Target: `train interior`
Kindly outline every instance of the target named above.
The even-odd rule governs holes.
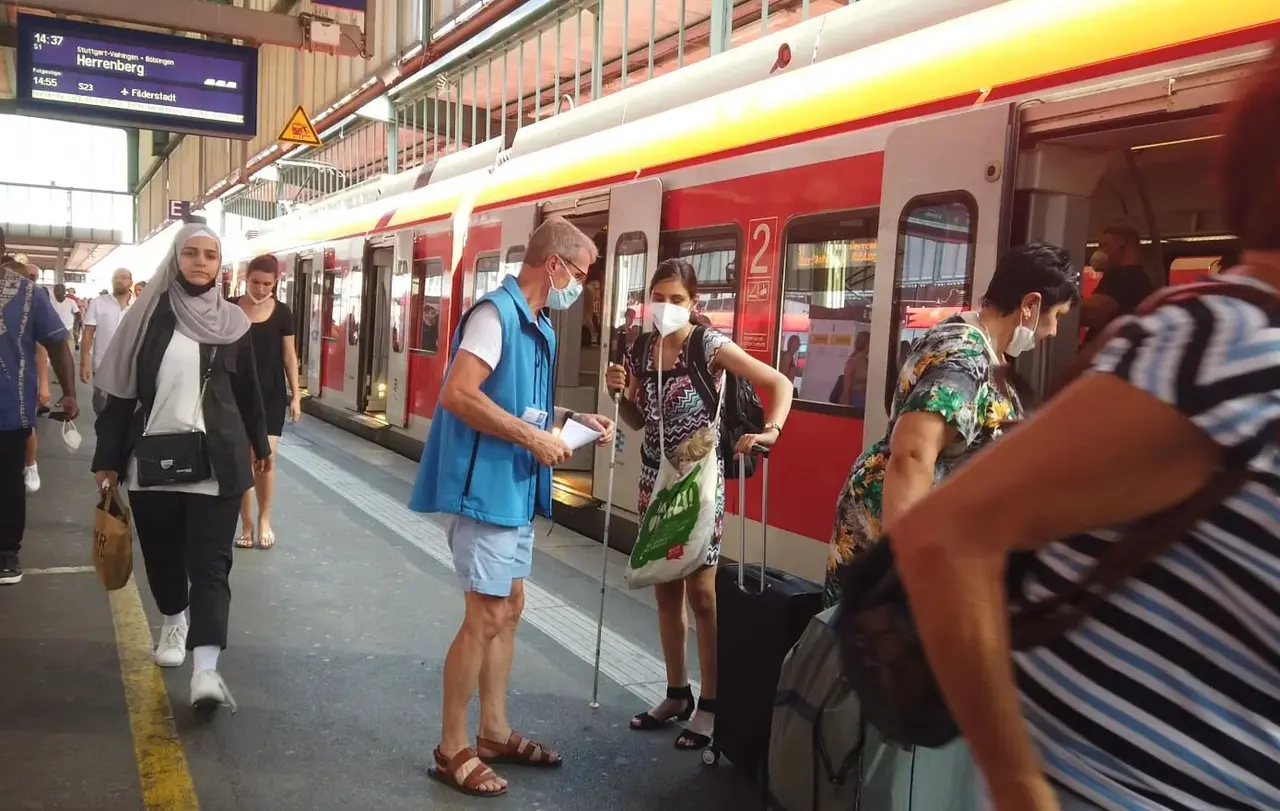
[[[1066,245],[1085,268],[1082,284],[1086,297],[1097,285],[1101,275],[1086,264],[1104,230],[1113,225],[1131,228],[1141,236],[1140,259],[1154,286],[1188,283],[1231,263],[1236,249],[1236,240],[1228,231],[1214,181],[1223,123],[1218,115],[1201,115],[1170,120],[1150,120],[1060,135],[1034,141],[1021,155],[1013,219],[1012,242],[1042,238]],[[1059,377],[1075,354],[1082,332],[1073,319],[1052,343],[1020,367],[1042,391]]]
[[[565,217],[596,243],[599,257],[588,269],[580,304],[561,311],[552,311],[552,321],[557,337],[558,355],[556,367],[556,405],[581,413],[595,413],[598,409],[598,394],[601,384],[601,351],[608,343],[607,337],[610,321],[604,303],[606,257],[605,249],[608,227],[608,212],[570,215]],[[575,452],[568,462],[556,467],[554,485],[556,500],[576,505],[588,503],[592,497],[596,448],[589,444]],[[511,272],[519,268],[517,263]]]

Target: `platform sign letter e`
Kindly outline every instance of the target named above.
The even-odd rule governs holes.
[[[180,200],[171,200],[168,200],[168,219],[173,220],[182,220],[190,214],[191,210],[191,205],[190,201]]]
[[[277,139],[279,142],[316,147],[321,146],[322,142],[309,117],[302,106],[298,106],[285,124]]]

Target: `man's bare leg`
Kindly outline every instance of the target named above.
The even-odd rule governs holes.
[[[512,732],[507,712],[506,698],[513,658],[515,635],[524,603],[523,580],[513,580],[510,596],[505,600],[507,614],[501,630],[488,645],[479,675],[480,719],[480,736],[489,740],[506,743]]]
[[[485,659],[495,638],[501,633],[506,620],[508,599],[467,592],[465,614],[462,624],[446,656],[443,677],[443,717],[440,753],[448,761],[462,750],[472,746],[467,728],[467,711],[472,697],[476,692]],[[497,790],[506,786],[506,781],[499,777],[481,784],[479,788],[488,791]],[[461,783],[473,769],[481,766],[477,760],[468,766],[464,765],[458,778]]]

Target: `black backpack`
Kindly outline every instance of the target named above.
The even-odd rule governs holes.
[[[753,384],[725,371],[724,390],[727,396],[721,415],[721,422],[719,454],[723,462],[726,480],[739,478],[738,465],[734,450],[739,439],[745,434],[761,433],[764,428],[764,411],[762,402]],[[705,327],[697,325],[688,341],[690,368],[686,369],[692,384],[710,414],[716,413],[717,401],[715,381],[705,354]],[[652,350],[652,342],[657,332],[647,332],[633,346],[633,368],[643,369]],[[757,465],[756,456],[748,454],[743,459],[743,476],[748,478],[754,475]]]

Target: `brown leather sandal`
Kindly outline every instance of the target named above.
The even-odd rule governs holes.
[[[481,759],[487,763],[529,766],[543,768],[559,768],[563,763],[562,757],[545,745],[524,737],[513,731],[505,744],[481,737],[477,737],[477,752],[483,748],[497,754],[482,755]]]
[[[501,778],[471,749],[461,749],[451,760],[447,760],[438,747],[434,750],[435,767],[429,770],[429,775],[440,782],[468,796],[483,797],[497,797],[507,793],[507,786],[494,790],[486,790],[479,787],[486,782]],[[457,775],[465,766],[474,760],[477,764],[460,782]]]

